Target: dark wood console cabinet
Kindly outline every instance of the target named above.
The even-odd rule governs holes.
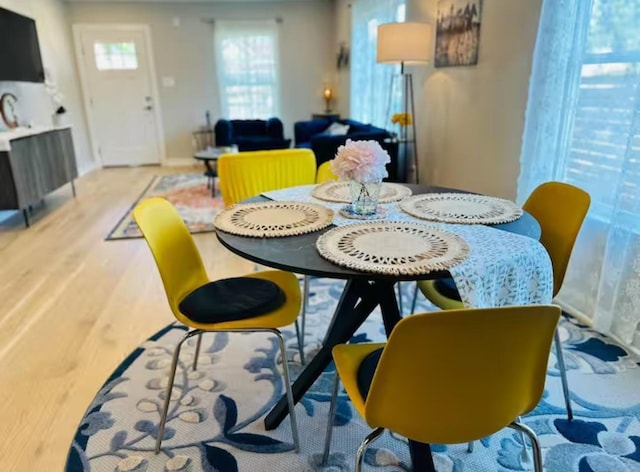
[[[0,210],[22,210],[26,225],[29,226],[28,208],[42,200],[48,194],[70,182],[75,197],[73,181],[78,175],[72,139],[71,128],[60,128],[20,137],[10,140],[10,151],[0,151]]]

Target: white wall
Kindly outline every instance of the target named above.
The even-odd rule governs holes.
[[[431,66],[413,68],[416,91],[421,178],[430,182],[515,199],[520,165],[519,160],[533,54],[542,0],[484,0],[483,5],[479,57],[478,66],[443,68],[436,69]],[[409,0],[408,17],[411,21],[432,21],[436,17],[437,0]]]
[[[63,106],[68,110],[63,120],[73,125],[74,144],[79,172],[84,173],[94,167],[88,140],[83,107],[80,95],[79,82],[73,52],[70,29],[66,16],[66,5],[60,0],[0,0],[0,6],[35,19],[38,33],[44,67],[49,70],[64,98]],[[42,84],[0,82],[0,93],[11,92],[18,96],[20,115],[25,121],[38,125],[51,125],[54,107]]]
[[[443,68],[436,69],[431,65],[409,68],[413,74],[416,103],[416,120],[421,181],[433,184],[460,188],[515,199],[521,142],[533,53],[542,0],[483,0],[479,61],[477,66]],[[420,21],[433,22],[437,11],[437,0],[407,0],[407,21]],[[350,39],[350,22],[343,20],[349,16],[349,4],[354,0],[336,0],[336,12],[341,18],[337,26],[337,42]],[[340,112],[348,114],[349,101],[343,98],[340,102]],[[341,75],[342,93],[348,92],[348,77]]]
[[[316,0],[308,2],[270,2],[248,3],[244,2],[203,4],[189,3],[179,4],[107,3],[68,3],[70,23],[127,23],[148,24],[151,28],[155,62],[159,82],[164,77],[175,77],[175,87],[166,88],[159,84],[160,97],[168,159],[185,158],[192,156],[191,133],[205,122],[205,111],[210,110],[214,124],[221,114],[216,77],[212,26],[201,21],[208,18],[220,21],[226,19],[241,20],[282,18],[284,22],[280,25],[281,99],[281,118],[285,124],[285,136],[293,138],[293,122],[310,118],[310,113],[323,111],[322,87],[324,83],[332,81],[335,68],[334,49],[335,39],[333,2],[329,0]],[[173,20],[179,18],[180,27],[174,26]]]

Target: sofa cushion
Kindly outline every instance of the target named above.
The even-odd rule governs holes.
[[[323,134],[327,134],[333,136],[339,136],[348,134],[351,125],[342,124],[337,122],[333,122],[323,132]]]
[[[290,147],[291,139],[276,140],[259,136],[257,137],[246,137],[237,139],[238,150],[241,152],[266,150],[285,149]]]
[[[265,127],[266,125],[266,134],[270,137],[275,140],[280,140],[284,139],[284,129],[283,124],[280,119],[276,118],[271,118],[266,121]]]
[[[296,147],[298,147],[299,143],[310,142],[312,137],[326,129],[330,125],[330,121],[326,119],[317,119],[313,120],[296,122],[294,125],[294,132]]]
[[[233,142],[233,133],[231,121],[220,119],[216,124],[214,129],[216,146],[230,146]]]
[[[237,141],[237,144],[252,143],[267,143],[273,141],[273,139],[267,136],[249,135],[245,135],[243,136],[239,136],[236,141]]]
[[[265,136],[267,131],[266,130],[266,122],[263,120],[232,120],[233,133],[235,137],[244,136]]]
[[[362,125],[350,125],[349,132],[348,134],[364,133],[368,133],[371,132],[371,128],[373,128],[369,125],[364,125],[360,124]]]
[[[330,121],[326,119],[318,119],[316,120],[312,120],[305,122],[303,129],[311,136],[320,133],[324,132],[327,127],[331,125]]]

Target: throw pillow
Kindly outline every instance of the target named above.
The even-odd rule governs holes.
[[[348,125],[344,125],[340,123],[336,122],[334,122],[322,133],[328,134],[334,136],[346,135],[348,133],[350,126]]]

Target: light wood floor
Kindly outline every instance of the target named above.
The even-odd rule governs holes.
[[[0,472],[62,471],[68,449],[79,421],[96,392],[115,367],[143,340],[173,320],[152,258],[143,240],[104,241],[105,237],[143,190],[154,175],[189,169],[145,167],[98,170],[77,181],[78,198],[73,200],[67,187],[46,198],[46,206],[38,211],[31,228],[24,229],[20,214],[0,224]],[[212,279],[251,272],[254,265],[233,255],[220,246],[213,233],[195,236]]]

